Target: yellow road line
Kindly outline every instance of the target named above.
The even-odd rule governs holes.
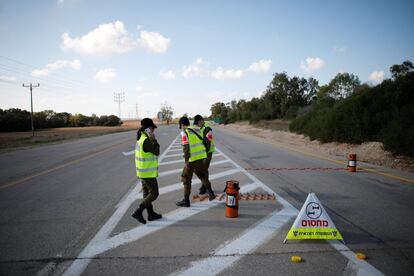
[[[46,170],[27,176],[13,181],[3,185],[0,185],[0,190],[19,184],[32,179],[36,177],[44,175],[60,169],[64,168],[68,166],[91,158],[97,155],[108,151],[116,147],[126,143],[130,141],[130,139],[128,139],[114,145],[110,147],[90,154],[75,160],[73,160],[64,164],[56,166]]]
[[[300,153],[321,159],[329,161],[334,163],[339,164],[346,166],[347,165],[343,162],[323,156],[303,151],[283,145],[277,142],[274,142],[279,145],[276,145],[265,140],[261,140],[273,146],[282,148]],[[395,179],[406,182],[412,184],[414,184],[414,180],[412,179],[407,178],[398,176],[390,173],[384,173],[372,168],[358,167],[358,169],[359,169],[373,173],[387,177],[394,179]],[[251,135],[248,135],[243,133],[243,135],[248,136],[246,137],[251,138]],[[256,137],[260,139],[262,138],[258,137]]]

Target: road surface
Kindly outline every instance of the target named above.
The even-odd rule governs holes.
[[[160,126],[156,133],[162,149],[159,180],[160,196],[154,204],[155,210],[165,217],[161,220],[141,225],[130,216],[142,197],[140,185],[135,176],[133,151],[135,140],[135,132],[118,133],[0,154],[0,275],[289,275],[294,274],[323,275],[414,275],[414,175],[371,165],[375,171],[359,171],[353,174],[341,169],[345,166],[322,157],[261,143],[248,136],[237,134],[219,128],[215,129],[218,151],[214,156],[210,172],[211,183],[216,193],[223,192],[225,180],[234,179],[240,181],[243,192],[267,192],[276,194],[276,200],[240,201],[239,218],[233,219],[224,218],[224,201],[192,202],[191,208],[178,208],[174,202],[182,199],[183,190],[180,181],[180,172],[183,164],[177,126]],[[319,241],[283,241],[309,192],[315,192],[344,238],[346,243]],[[289,258],[296,254],[304,258],[302,263],[292,263]],[[365,261],[357,260],[355,252],[364,252],[369,258]],[[192,195],[198,194],[199,181],[194,177]],[[269,171],[258,168],[274,168]]]

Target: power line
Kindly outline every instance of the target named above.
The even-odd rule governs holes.
[[[124,92],[118,93],[114,92],[114,101],[118,103],[118,113],[120,120],[121,118],[121,103],[125,101],[125,94]]]
[[[73,84],[89,85],[87,83],[77,80],[73,80],[69,79],[65,76],[63,76],[54,72],[49,72],[57,77],[54,78],[63,81],[69,82]],[[0,55],[0,58],[25,66],[33,69],[38,69],[38,67],[25,63],[22,62],[12,58],[7,57]]]
[[[38,77],[33,77],[30,71],[8,65],[0,64],[0,69],[6,71],[11,72],[20,76],[23,76],[24,78],[28,77],[34,79],[38,79]],[[83,86],[75,84],[75,85],[69,82],[63,81],[58,79],[51,76],[46,76],[43,78],[48,79],[47,82],[53,83],[60,86],[61,87],[65,87],[75,89],[83,89],[87,87],[85,85],[83,88]]]
[[[39,82],[37,85],[33,85],[31,82],[30,85],[25,85],[23,82],[22,86],[28,88],[30,88],[31,105],[31,123],[32,133],[32,137],[34,137],[34,129],[33,112],[33,101],[32,92],[33,88],[39,87],[40,86]]]

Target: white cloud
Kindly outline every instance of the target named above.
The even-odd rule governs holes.
[[[0,80],[5,81],[12,82],[14,82],[18,79],[14,76],[12,76],[0,75]]]
[[[75,70],[80,70],[81,66],[81,62],[78,60],[68,61],[70,60],[58,60],[53,63],[50,63],[45,66],[45,68],[33,70],[31,74],[32,74],[33,77],[41,77],[48,76],[51,72],[67,67],[69,67]]]
[[[141,31],[140,36],[139,44],[144,48],[152,52],[157,53],[165,53],[167,50],[170,44],[170,39],[163,36],[159,33],[155,32]]]
[[[337,46],[335,45],[332,50],[334,53],[341,53],[345,52],[347,48],[345,47],[347,46]]]
[[[182,76],[186,77],[186,78],[202,76],[208,74],[208,72],[206,68],[206,62],[200,57],[196,59],[196,61],[191,64],[187,66],[184,66],[183,69]]]
[[[103,83],[111,81],[115,79],[116,78],[116,74],[114,70],[115,69],[104,69],[100,70],[96,73],[95,78],[96,79],[101,82]]]
[[[384,71],[376,71],[372,72],[369,76],[369,80],[374,84],[377,84],[381,83],[384,79]]]
[[[176,76],[171,70],[166,72],[161,72],[159,73],[160,77],[164,80],[176,80]]]
[[[253,72],[260,73],[264,73],[268,72],[272,64],[272,60],[268,59],[269,60],[263,60],[263,59],[253,63],[249,66],[248,70]]]
[[[224,70],[224,69],[220,67],[211,73],[211,75],[212,77],[219,80],[236,79],[241,79],[244,75],[244,74],[243,70],[237,69],[230,69]]]
[[[321,58],[317,57],[308,57],[304,63],[302,60],[300,67],[304,72],[308,73],[312,73],[317,71],[321,69],[325,64],[325,63]]]
[[[45,68],[46,69],[36,69],[32,71],[31,75],[34,77],[43,77],[49,75],[49,70]]]
[[[134,89],[137,91],[138,91],[138,92],[143,90],[143,87],[142,86],[138,86]]]
[[[57,3],[58,5],[62,5],[64,2],[64,0],[58,0]]]
[[[62,35],[62,48],[65,50],[72,50],[80,54],[97,55],[105,55],[122,54],[141,47],[155,53],[162,53],[166,52],[170,44],[170,39],[163,36],[157,32],[149,32],[144,30],[140,32],[140,37],[136,38],[126,30],[123,22],[119,21],[116,21],[111,23],[102,24],[88,33],[80,37],[71,38],[67,32]]]

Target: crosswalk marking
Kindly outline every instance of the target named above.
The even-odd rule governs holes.
[[[235,167],[222,172],[210,175],[211,180],[240,172],[247,176],[253,183],[240,186],[243,193],[262,187],[267,193],[274,193],[278,202],[282,205],[282,209],[274,212],[245,231],[233,240],[226,242],[211,252],[209,257],[190,263],[188,267],[174,273],[174,275],[216,275],[240,260],[244,255],[253,251],[265,242],[286,223],[297,214],[298,210],[250,173],[217,149],[218,153],[224,160],[212,162],[212,166],[225,163],[230,163]],[[165,215],[163,219],[139,226],[111,237],[111,233],[130,207],[137,199],[142,198],[142,193],[139,192],[140,185],[136,185],[119,203],[114,213],[83,250],[63,275],[80,275],[95,256],[118,246],[132,242],[194,215],[207,210],[212,207],[223,203],[216,200],[209,202],[192,203],[191,208],[179,208]],[[357,274],[382,274],[367,262],[351,258],[352,252],[347,246],[330,244],[356,265]],[[183,159],[161,162],[165,158],[182,156],[182,153],[166,155],[175,150],[180,147],[178,135],[159,158],[159,166],[178,163]],[[182,189],[181,182],[159,188],[160,195]],[[179,168],[159,173],[159,177],[178,173],[183,169]],[[201,183],[198,179],[192,182],[192,186]],[[122,153],[126,156],[131,155],[134,151]]]

